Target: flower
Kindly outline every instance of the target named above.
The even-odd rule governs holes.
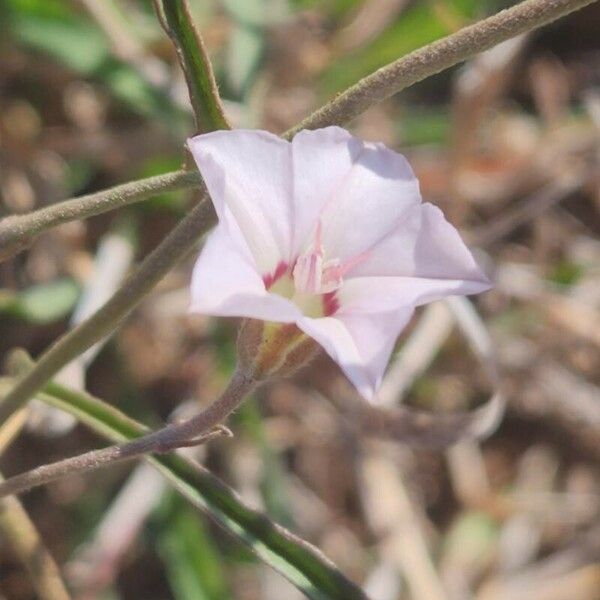
[[[405,158],[381,144],[364,142],[339,127],[330,127],[313,131],[300,131],[290,143],[265,131],[245,130],[219,131],[197,136],[187,142],[212,198],[220,222],[210,235],[193,269],[190,311],[219,316],[236,316],[293,324],[320,344],[367,400],[374,396],[398,336],[418,306],[446,296],[479,293],[491,287],[453,226],[436,206],[422,202],[417,179]]]

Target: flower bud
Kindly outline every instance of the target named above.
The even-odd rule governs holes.
[[[240,327],[237,344],[239,367],[249,376],[258,381],[264,380],[277,376],[288,376],[306,364],[316,355],[320,348],[316,342],[301,331],[295,324],[266,322],[253,319],[244,319]]]

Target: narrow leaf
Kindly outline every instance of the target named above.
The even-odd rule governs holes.
[[[34,324],[46,324],[54,322],[64,317],[72,311],[79,296],[80,290],[76,283],[70,279],[60,279],[55,281],[32,286],[20,292],[13,292],[6,290],[0,291],[0,314],[19,318]]]
[[[273,522],[265,515],[245,505],[234,491],[203,467],[179,454],[152,456],[147,458],[185,498],[197,507],[207,512],[219,525],[249,546],[258,557],[277,570],[312,600],[368,600],[363,591],[344,576],[320,551],[281,526]],[[66,411],[104,437],[114,442],[130,440],[146,433],[148,429],[119,410],[88,394],[70,389],[53,382],[47,385],[44,393],[39,393],[38,398],[55,407]]]
[[[202,600],[227,600],[231,596],[222,564],[223,560],[213,542],[203,519],[199,519],[193,508],[180,495],[170,494],[161,519],[162,530],[159,537],[159,550],[166,568],[171,588],[176,600],[187,600],[191,598]]]

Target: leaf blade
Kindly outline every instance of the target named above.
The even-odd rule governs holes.
[[[245,505],[234,491],[203,467],[179,454],[169,454],[147,458],[185,498],[197,507],[205,511],[224,529],[245,543],[262,560],[277,570],[308,597],[314,600],[369,600],[364,592],[341,573],[319,550],[271,520],[265,515]],[[52,381],[37,398],[69,413],[96,432],[114,442],[120,442],[138,437],[149,431],[145,426],[132,419],[117,409],[86,393],[72,390]]]

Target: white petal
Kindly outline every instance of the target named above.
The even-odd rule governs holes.
[[[425,304],[449,296],[477,294],[488,290],[491,286],[486,279],[477,280],[409,277],[390,277],[360,277],[347,280],[337,292],[336,297],[340,307],[336,315],[376,313]]]
[[[368,400],[372,399],[380,385],[382,377],[397,338],[413,314],[413,308],[374,315],[347,315],[315,319],[307,318],[300,319],[297,324],[302,330],[316,340],[339,366],[361,394]]]
[[[370,276],[392,276],[474,281],[489,284],[458,232],[445,218],[440,209],[429,203],[413,207],[406,213],[404,218],[390,234],[373,246],[365,258],[346,274],[346,278]]]
[[[292,153],[294,196],[294,233],[293,252],[296,256],[309,242],[309,237],[313,235],[321,212],[328,201],[332,200],[335,191],[341,187],[353,168],[353,164],[362,151],[363,142],[342,128],[336,127],[328,127],[322,129],[301,131],[292,139]]]
[[[336,296],[343,312],[354,312],[365,313],[392,310],[405,306],[419,305],[451,295],[464,295],[480,293],[491,288],[490,282],[480,269],[454,227],[446,221],[441,211],[431,204],[424,204],[411,210],[403,223],[391,234],[371,249],[367,257],[347,273],[347,278]]]
[[[262,275],[273,273],[281,261],[289,263],[292,233],[292,185],[290,144],[274,135],[264,131],[235,130],[214,132],[189,139],[188,144],[212,198],[220,221],[224,223],[234,238],[242,234]]]
[[[191,285],[192,302],[189,311],[218,316],[239,316],[279,322],[292,322],[300,317],[300,311],[292,302],[278,295],[267,292],[260,274],[259,274],[247,249],[238,245],[231,237],[223,225],[219,224],[209,236],[194,267]]]
[[[354,151],[352,167],[334,191],[322,213],[322,236],[326,259],[331,258],[338,258],[343,262],[362,254],[397,227],[407,210],[422,203],[418,183],[405,157],[388,149],[382,144],[362,143],[362,148],[358,154]]]

